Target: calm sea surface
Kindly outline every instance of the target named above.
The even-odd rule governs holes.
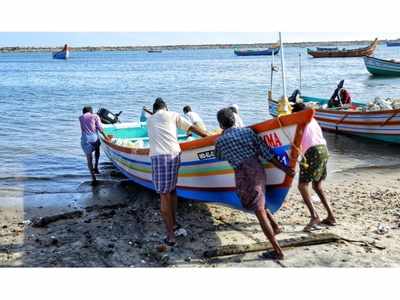
[[[167,101],[171,110],[181,111],[182,107],[188,104],[203,117],[209,128],[217,127],[215,116],[218,109],[233,103],[239,104],[244,122],[249,124],[269,118],[266,97],[270,82],[270,57],[235,57],[232,50],[221,49],[217,50],[176,50],[150,54],[146,52],[72,52],[69,61],[53,60],[50,53],[0,53],[0,199],[10,197],[23,190],[24,194],[47,194],[47,201],[57,201],[59,193],[75,193],[81,184],[90,179],[80,145],[80,131],[78,118],[84,105],[90,104],[96,110],[102,106],[116,112],[122,110],[122,121],[137,121],[143,105],[150,107],[155,98],[161,96]],[[354,99],[368,101],[377,96],[400,98],[400,78],[389,78],[379,79],[371,77],[365,68],[361,58],[329,59],[313,59],[307,56],[304,48],[285,48],[288,94],[299,86],[298,60],[300,52],[302,63],[302,92],[306,95],[329,97],[339,80],[343,79]],[[349,168],[400,164],[400,147],[346,137],[326,134],[331,152],[330,172]],[[376,56],[384,58],[400,58],[400,48],[381,46],[376,50]],[[273,90],[275,95],[281,95],[281,74],[275,72]],[[102,156],[102,169],[106,177],[112,168]]]

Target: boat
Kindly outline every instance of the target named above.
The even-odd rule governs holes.
[[[276,55],[279,53],[280,48],[278,47],[274,48],[270,48],[262,50],[256,50],[252,49],[240,50],[235,49],[234,52],[235,55],[240,56],[252,56],[273,55],[271,54]]]
[[[400,41],[387,41],[386,43],[387,47],[395,47],[400,46]]]
[[[63,50],[62,50],[58,52],[53,52],[52,55],[53,59],[68,59],[69,57],[69,51],[68,46],[69,45],[65,44]]]
[[[189,199],[202,202],[218,203],[238,209],[244,210],[235,191],[234,171],[227,162],[217,160],[214,155],[214,145],[219,135],[210,136],[189,141],[185,132],[178,132],[178,138],[182,151],[177,186],[177,194],[184,199]],[[147,127],[141,123],[118,123],[103,126],[105,134],[113,136],[112,140],[101,137],[102,149],[112,163],[130,180],[149,189],[154,190],[151,173],[151,161],[149,155]],[[298,156],[298,152],[304,128],[310,121],[314,113],[311,109],[303,112],[269,120],[250,126],[274,151],[281,161],[295,169]],[[267,178],[266,207],[275,213],[282,205],[294,179],[267,162],[263,162]]]
[[[149,53],[162,53],[162,50],[158,50],[152,49],[147,51]]]
[[[352,101],[352,105],[357,109],[331,109],[325,108],[328,103],[329,99],[304,96],[303,98],[304,102],[315,103],[321,107],[315,110],[315,118],[318,122],[323,130],[336,133],[357,136],[385,142],[400,144],[400,109],[383,110],[375,111],[364,111],[367,105],[358,101]],[[271,115],[277,115],[277,111],[278,101],[269,99],[269,110]]]
[[[338,47],[316,47],[317,51],[334,51],[339,50]]]
[[[390,60],[386,60],[378,58],[367,56],[364,57],[364,62],[367,69],[372,75],[381,76],[400,76],[400,61]]]
[[[371,56],[375,50],[378,44],[378,39],[376,38],[370,45],[366,47],[353,49],[331,50],[324,50],[322,51],[307,49],[307,53],[315,58],[337,57],[354,57]]]

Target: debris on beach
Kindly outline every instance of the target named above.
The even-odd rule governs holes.
[[[376,233],[383,235],[389,232],[389,228],[388,226],[381,223],[379,223],[376,230]]]

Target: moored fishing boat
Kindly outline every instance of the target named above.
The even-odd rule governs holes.
[[[387,41],[386,44],[388,47],[395,47],[400,46],[400,41]]]
[[[191,141],[187,140],[186,134],[178,135],[182,151],[177,187],[177,194],[181,197],[198,201],[219,203],[239,209],[243,209],[235,190],[234,171],[227,162],[217,160],[214,155],[214,144],[218,135],[212,136]],[[122,123],[121,124],[105,125],[105,134],[115,137],[111,140],[101,140],[104,151],[113,164],[126,176],[131,180],[147,188],[154,189],[151,173],[151,161],[149,155],[147,128],[136,124]],[[313,111],[309,110],[304,112],[266,121],[251,126],[274,151],[281,161],[294,168],[299,154],[298,152],[304,128],[313,116]],[[267,177],[266,205],[272,212],[276,212],[283,204],[293,179],[269,163],[264,162],[264,166]]]
[[[337,57],[355,57],[368,56],[372,55],[376,48],[378,44],[378,39],[376,38],[370,45],[366,47],[353,49],[331,50],[322,50],[322,51],[307,49],[307,53],[315,58]]]
[[[364,62],[367,69],[371,74],[381,76],[400,76],[400,61],[390,60],[386,60],[368,56],[364,56]]]
[[[352,102],[353,106],[358,109],[329,109],[324,107],[328,104],[329,99],[325,99],[305,96],[303,99],[305,103],[314,103],[321,107],[316,109],[315,110],[315,118],[323,129],[327,131],[344,134],[353,135],[386,142],[395,143],[400,143],[400,109],[395,109],[372,111],[365,111],[367,106],[368,105],[355,101]],[[271,115],[277,115],[278,102],[273,100],[269,100],[269,110]]]
[[[238,56],[253,56],[272,55],[277,55],[279,52],[280,48],[278,47],[274,48],[270,48],[262,50],[254,50],[250,49],[244,50],[234,50],[234,54]]]
[[[53,59],[68,59],[69,57],[69,51],[68,46],[69,45],[65,44],[63,50],[62,50],[58,52],[54,52],[52,53]]]

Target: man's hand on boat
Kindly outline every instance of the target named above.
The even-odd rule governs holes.
[[[188,130],[187,132],[190,133],[192,132],[202,137],[206,137],[210,135],[208,132],[194,125],[192,125]]]
[[[287,174],[288,176],[293,177],[295,176],[295,171],[291,168],[282,164],[275,156],[274,158],[269,161],[273,164],[273,165]]]

